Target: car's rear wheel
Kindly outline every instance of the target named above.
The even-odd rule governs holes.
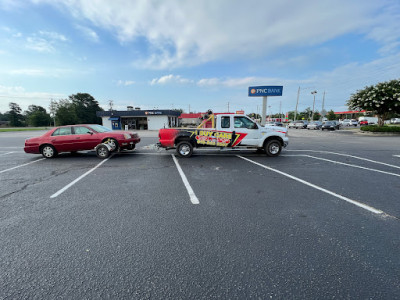
[[[190,157],[193,153],[193,146],[190,142],[186,141],[181,141],[177,146],[177,150],[176,148],[177,155],[181,157],[186,158]]]
[[[55,158],[53,157],[57,156],[57,152],[55,148],[51,145],[44,145],[43,147],[42,145],[41,152],[42,156],[46,158]]]
[[[106,158],[110,155],[110,151],[106,145],[100,144],[102,145],[99,145],[96,149],[96,153],[97,157],[102,158],[100,159],[104,159]]]
[[[279,155],[282,149],[282,147],[281,143],[277,140],[273,139],[274,140],[270,140],[265,144],[264,149],[267,156],[274,157]]]

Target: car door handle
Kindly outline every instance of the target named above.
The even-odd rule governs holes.
[[[80,139],[80,137],[76,137],[76,140]]]

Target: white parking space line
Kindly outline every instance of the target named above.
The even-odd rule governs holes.
[[[37,160],[24,164],[20,165],[4,170],[0,171],[0,174],[3,173],[16,169],[21,167],[35,163],[42,160],[46,159],[47,158],[42,158]]]
[[[14,153],[15,152],[6,152],[8,153],[4,153],[0,154],[0,156],[2,156]]]
[[[259,163],[244,157],[237,155],[237,157],[252,163],[266,169],[277,173],[306,185],[323,192],[333,196],[340,199],[357,206],[371,212],[375,214],[383,214],[387,215],[387,214],[380,210],[370,206],[351,199],[328,190],[311,183],[289,174],[272,168]]]
[[[191,200],[192,204],[199,204],[199,201],[193,190],[188,181],[182,169],[179,164],[178,160],[176,159],[175,155],[171,154],[172,157],[175,163],[179,173],[186,188],[190,197],[190,202]]]
[[[300,154],[298,155],[283,155],[281,156],[288,157],[307,157],[319,160],[321,160],[333,163],[347,166],[357,168],[371,171],[386,174],[388,175],[400,177],[400,174],[393,173],[379,170],[365,167],[351,164],[341,162],[327,159],[313,156],[309,155],[304,155]]]
[[[51,194],[50,198],[54,198],[58,196],[64,192],[72,186],[88,175],[99,167],[107,161],[114,155],[112,154],[109,158],[105,159],[98,164],[94,167],[67,185],[63,188],[58,191],[52,195]]]
[[[285,151],[298,152],[308,152],[321,153],[332,154],[336,155],[349,157],[353,158],[370,162],[387,166],[395,168],[400,169],[400,166],[393,165],[365,158],[347,154],[333,152],[329,151],[309,150],[287,150]]]

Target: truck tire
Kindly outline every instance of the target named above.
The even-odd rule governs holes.
[[[109,149],[106,145],[102,144],[96,147],[96,153],[97,157],[103,159],[107,158],[110,154],[110,150]]]
[[[281,144],[278,140],[274,139],[267,141],[264,147],[265,152],[267,156],[271,157],[275,157],[279,155],[282,149],[282,145]]]
[[[193,153],[193,146],[190,142],[186,141],[181,141],[177,146],[176,151],[178,156],[184,158],[186,158],[190,157]]]

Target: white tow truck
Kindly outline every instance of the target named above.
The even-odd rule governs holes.
[[[272,126],[263,127],[244,115],[232,114],[213,114],[210,110],[204,118],[203,122],[196,128],[171,128],[159,130],[159,141],[158,146],[167,149],[176,149],[178,157],[191,157],[194,148],[207,147],[214,147],[222,149],[254,148],[259,151],[264,151],[267,156],[278,156],[283,148],[287,146],[289,141],[287,128],[284,127]]]

